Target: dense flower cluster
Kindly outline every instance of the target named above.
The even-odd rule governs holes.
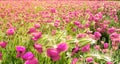
[[[119,64],[120,62],[119,58],[120,54],[119,50],[120,40],[120,22],[119,18],[120,8],[120,4],[119,2],[109,1],[101,1],[103,2],[95,1],[19,1],[19,3],[16,1],[10,2],[12,1],[0,1],[0,64]]]

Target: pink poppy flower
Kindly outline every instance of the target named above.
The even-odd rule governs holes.
[[[29,28],[28,34],[29,33],[37,32],[36,31],[36,29],[34,28]]]
[[[22,57],[25,52],[26,52],[26,48],[23,46],[16,46],[17,55],[17,59],[18,58]]]
[[[118,35],[115,31],[115,33],[110,34],[110,37],[112,40],[116,38],[119,38],[119,33]]]
[[[35,49],[40,53],[42,53],[43,52],[42,47],[42,45],[40,44],[35,43],[34,46]]]
[[[109,46],[109,44],[108,43],[104,43],[104,47],[106,50]]]
[[[23,60],[30,60],[34,58],[34,54],[31,52],[26,52],[22,57]]]
[[[40,28],[40,25],[41,24],[37,23],[33,26],[36,28]]]
[[[94,37],[96,40],[100,39],[101,35],[102,37],[101,33],[97,32],[94,32]]]
[[[60,20],[56,20],[55,22],[60,22]]]
[[[98,33],[99,32],[102,32],[102,28],[97,28]]]
[[[105,64],[114,64],[112,62],[108,62]]]
[[[94,19],[93,13],[92,15],[90,12],[88,20],[91,21],[95,20]]]
[[[97,22],[102,19],[103,15],[100,11],[99,13],[97,13],[94,17],[95,22]]]
[[[76,47],[72,49],[72,55],[73,55],[78,52],[79,52],[79,47],[77,45]]]
[[[52,48],[48,49],[47,50],[47,56],[49,57],[54,61],[58,61],[60,58],[60,56],[57,50]]]
[[[67,46],[66,42],[61,42],[63,43],[58,44],[56,50],[57,48],[57,50],[59,53],[63,51],[66,51],[68,48],[68,44]]]
[[[9,28],[11,29],[7,29],[6,33],[8,34],[6,35],[14,35],[15,31],[13,28]]]
[[[68,23],[71,21],[68,19],[66,19],[65,22]]]
[[[57,10],[55,8],[51,8],[50,12],[51,10],[51,13],[56,13]]]
[[[0,45],[2,48],[6,48],[7,42],[2,41],[1,43],[0,41]]]
[[[26,63],[23,64],[39,64],[38,59],[36,58],[31,59],[24,62]]]
[[[113,27],[108,29],[108,33],[111,34],[115,32],[115,28]]]
[[[35,41],[42,37],[42,33],[40,32],[35,32],[37,33],[32,33],[33,37],[32,39]]]
[[[81,50],[83,52],[88,52],[90,49],[90,44],[83,46]]]
[[[77,58],[73,58],[71,64],[76,64],[78,60]]]
[[[56,27],[60,26],[59,25],[59,22],[55,22],[54,25]]]
[[[81,24],[77,26],[78,28],[83,29],[85,27]]]
[[[77,35],[77,38],[82,38],[86,36],[86,34],[83,34],[81,33]]]
[[[89,28],[90,24],[88,23],[86,23],[84,27],[87,28]]]
[[[78,26],[79,24],[80,26],[80,22],[79,21],[75,21],[74,24]]]
[[[93,62],[93,58],[92,57],[88,57],[87,59],[86,57],[86,62],[90,63]]]

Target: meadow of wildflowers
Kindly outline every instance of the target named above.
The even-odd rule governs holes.
[[[120,2],[118,1],[0,1],[0,64],[120,64]]]

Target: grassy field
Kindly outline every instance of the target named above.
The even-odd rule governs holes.
[[[120,39],[120,2],[118,1],[11,1],[0,1],[0,64],[119,64],[120,62],[120,51],[119,47]]]

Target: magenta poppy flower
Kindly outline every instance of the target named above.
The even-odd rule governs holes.
[[[112,62],[108,62],[105,64],[114,64]]]
[[[102,28],[97,28],[98,33],[99,32],[102,32]]]
[[[83,33],[79,34],[78,33],[77,38],[82,38],[86,36],[86,34],[81,34]]]
[[[101,33],[97,32],[94,32],[94,35],[95,39],[98,39],[96,40],[100,39],[101,35],[102,37]]]
[[[90,24],[88,23],[86,23],[84,27],[87,28],[89,28]]]
[[[39,64],[38,59],[36,58],[31,59],[24,62],[26,63],[23,64]]]
[[[83,46],[81,50],[83,52],[88,52],[90,49],[90,44]]]
[[[90,12],[88,20],[91,21],[95,20],[94,19],[93,13],[92,15]]]
[[[32,37],[33,42],[34,41],[36,41],[39,40],[34,37]]]
[[[46,20],[47,24],[48,23],[52,22],[52,20]]]
[[[2,41],[1,43],[0,41],[0,45],[2,48],[6,48],[7,42]]]
[[[31,52],[26,52],[22,57],[23,60],[30,60],[34,58],[34,54]]]
[[[35,43],[34,46],[35,49],[40,53],[42,53],[43,52],[42,47],[42,45],[40,44]]]
[[[60,59],[60,56],[57,50],[52,48],[48,49],[47,50],[47,56],[49,57],[54,61],[56,61]]]
[[[75,21],[74,24],[78,26],[79,24],[80,26],[80,22],[79,21]]]
[[[26,48],[23,46],[16,46],[17,56],[18,58],[24,56],[22,55],[26,52]]]
[[[42,37],[42,33],[40,32],[35,32],[37,33],[32,33],[33,37],[32,39],[36,41],[37,40]]]
[[[78,28],[83,29],[84,28],[82,24],[81,24],[77,26]]]
[[[71,64],[76,64],[78,60],[77,58],[73,58]]]
[[[111,34],[115,32],[115,28],[113,27],[108,29],[108,33]]]
[[[103,15],[100,11],[99,13],[97,13],[94,17],[95,22],[97,22],[102,19]]]
[[[51,13],[56,13],[57,10],[55,8],[51,8],[50,12],[51,10]]]
[[[9,28],[11,29],[7,29],[6,33],[8,34],[6,35],[14,35],[15,31],[14,28]]]
[[[0,60],[2,60],[2,52],[0,52]]]
[[[88,57],[87,59],[86,57],[86,62],[90,63],[93,62],[93,58],[92,57]]]
[[[37,23],[33,26],[36,28],[40,28],[40,25],[41,24]]]
[[[119,33],[118,35],[115,31],[115,33],[110,34],[110,38],[112,39],[117,38],[119,38]]]
[[[36,31],[36,29],[34,28],[29,28],[28,34],[29,33],[37,32]]]
[[[72,49],[72,55],[73,55],[78,52],[79,52],[79,47],[77,45],[76,47]]]
[[[109,44],[108,43],[104,43],[104,47],[106,50],[109,46]]]
[[[56,20],[55,22],[60,22],[60,20]]]
[[[56,27],[60,26],[59,25],[59,22],[55,22],[54,25]]]
[[[68,19],[66,19],[65,22],[68,23],[71,21]]]
[[[56,50],[57,48],[57,50],[59,53],[63,51],[66,51],[68,48],[68,44],[67,46],[66,42],[61,42],[63,43],[58,44]]]

